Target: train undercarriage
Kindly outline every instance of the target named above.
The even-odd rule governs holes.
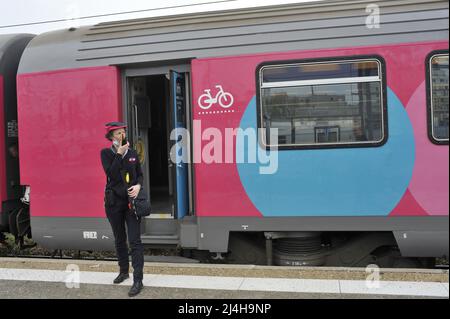
[[[262,265],[286,267],[366,267],[370,265],[375,265],[381,268],[421,268],[432,269],[436,267],[438,258],[434,257],[403,257],[393,232],[230,232],[227,252],[215,252],[193,248],[181,247],[178,241],[173,239],[178,235],[154,234],[152,243],[144,234],[143,239],[146,251],[153,255],[180,256],[204,263]],[[27,206],[13,210],[9,220],[11,224],[3,230],[12,233],[15,239],[16,254],[26,253],[30,255],[34,254],[29,249],[37,245],[31,241],[32,235]],[[54,246],[48,252],[47,256],[55,257],[63,257],[64,251],[69,252],[75,258],[81,258],[93,252],[89,250],[83,255],[82,250],[61,246]],[[113,255],[114,251],[101,251],[95,256],[109,255]],[[444,264],[447,256],[443,255]]]

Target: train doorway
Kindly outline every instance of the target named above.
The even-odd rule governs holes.
[[[129,129],[128,136],[133,148],[137,150],[144,175],[144,190],[151,199],[152,213],[148,219],[166,219],[178,220],[191,213],[191,176],[188,163],[173,161],[185,156],[179,148],[173,134],[181,129],[189,129],[190,118],[189,107],[189,73],[170,70],[163,74],[157,74],[133,76],[126,76],[127,104],[126,115]],[[188,146],[184,151],[191,152]]]

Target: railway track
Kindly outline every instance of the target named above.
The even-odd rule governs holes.
[[[36,246],[21,250],[18,245],[10,245],[10,247],[5,249],[0,247],[0,260],[3,258],[15,258],[19,259],[24,258],[36,260],[57,260],[66,261],[70,260],[77,261],[95,261],[104,262],[112,261],[116,262],[117,260],[114,253],[106,252],[77,251],[75,250],[57,250],[49,251]],[[150,262],[165,262],[174,264],[189,263],[195,263],[221,265],[227,265],[234,264],[223,260],[214,260],[210,258],[205,258],[201,255],[195,255],[191,258],[182,257],[178,250],[171,249],[157,249],[153,250],[147,250],[144,256],[145,261]],[[424,268],[422,269],[437,270],[449,270],[448,260],[443,259],[438,259],[435,268]],[[284,267],[278,266],[281,270]]]
[[[38,247],[33,249],[37,249],[43,252],[32,252],[24,253],[15,246],[7,250],[0,250],[0,260],[3,258],[18,258],[16,259],[24,258],[38,260],[40,259],[45,260],[71,260],[78,261],[76,260],[85,261],[117,261],[117,259],[113,253],[105,252],[76,251],[70,250],[61,250],[47,251]],[[144,254],[144,261],[179,263],[186,263],[190,261],[193,263],[200,262],[196,260],[182,257],[174,250],[160,249],[162,250],[148,251]]]
[[[29,255],[11,254],[8,254],[0,256],[0,260],[2,258],[14,258],[41,259],[64,260],[84,260],[103,261],[115,261],[118,259],[114,258],[102,258],[84,257],[58,256],[37,255]]]
[[[89,256],[70,256],[62,254],[56,253],[58,254],[46,255],[37,255],[15,254],[8,254],[0,255],[0,260],[7,258],[23,259],[46,260],[56,260],[67,261],[71,260],[76,261],[91,261],[108,262],[117,261],[117,258],[113,257],[103,257],[101,258]],[[438,264],[433,268],[429,268],[429,270],[449,270],[449,264]],[[181,263],[186,263],[186,259],[180,257],[180,261],[177,262],[176,256],[174,255],[171,257],[175,257],[169,262],[174,264]],[[156,263],[158,257],[170,257],[166,255],[145,255],[144,257],[154,258]],[[228,263],[219,263],[215,262],[214,265],[231,265]],[[204,264],[205,262],[198,261]],[[284,267],[278,266],[282,269]],[[301,267],[298,268],[301,269]]]

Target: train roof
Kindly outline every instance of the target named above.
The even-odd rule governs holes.
[[[151,18],[104,23],[93,26],[68,29],[42,34],[33,39],[25,52],[19,68],[20,74],[56,70],[109,65],[155,65],[181,63],[195,58],[218,57],[232,55],[325,48],[330,48],[440,40],[448,40],[449,4],[446,0],[332,0],[255,8]],[[378,5],[381,11],[381,28],[368,28],[366,22],[369,14],[366,10],[367,5]]]
[[[11,35],[0,35],[0,74],[5,76],[10,73],[10,69],[14,66],[15,70],[17,70],[18,63],[21,55],[25,47],[28,43],[34,36],[27,34],[13,34]]]

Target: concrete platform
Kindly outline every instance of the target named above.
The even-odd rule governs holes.
[[[298,296],[305,296],[315,295],[332,298],[373,296],[380,297],[422,297],[449,298],[449,290],[448,283],[412,282],[394,282],[386,281],[380,282],[379,287],[369,287],[365,281],[300,279],[264,278],[195,276],[171,275],[153,275],[145,274],[144,279],[144,284],[150,291],[165,289],[186,289],[191,291],[190,296],[199,296],[199,298],[211,298],[214,294],[207,295],[204,291],[216,291],[215,295],[230,294],[226,292],[234,292],[236,296],[250,298],[257,292],[260,295],[292,294]],[[105,272],[79,272],[73,267],[65,271],[58,270],[12,269],[0,268],[0,293],[0,298],[50,298],[55,295],[54,287],[65,292],[57,298],[67,298],[69,293],[77,297],[88,298],[110,298],[116,296],[115,292],[111,294],[112,281],[117,274]],[[100,291],[94,295],[83,292],[87,287],[100,285],[109,286]],[[132,278],[117,286],[131,286]],[[173,298],[173,296],[152,295],[152,298]],[[38,290],[30,289],[38,282]],[[23,294],[23,289],[29,289],[27,293]],[[24,282],[33,284],[23,285]],[[128,289],[119,289],[124,292]],[[192,295],[192,290],[196,291]]]
[[[274,267],[223,265],[186,264],[180,265],[153,263],[146,263],[144,281],[147,292],[140,297],[148,298],[275,298],[449,298],[448,271],[440,270],[381,270],[379,281],[366,281],[368,274],[364,269],[319,268],[297,269]],[[117,274],[117,265],[113,262],[105,262],[70,260],[48,260],[0,258],[0,298],[55,298],[109,298],[124,297],[132,283],[131,279],[118,286],[113,286],[112,281]],[[89,294],[88,289],[98,290],[98,294]],[[55,294],[58,291],[65,291],[62,295]],[[391,280],[396,276],[398,280]]]
[[[193,289],[153,287],[145,287],[140,295],[134,299],[181,299],[185,300],[204,299],[244,299],[248,300],[269,299],[295,300],[304,299],[432,299],[437,297],[394,296],[390,295],[341,294],[277,292],[257,291],[244,291]],[[120,286],[89,284],[82,284],[79,289],[67,289],[63,283],[47,282],[19,281],[10,281],[0,280],[0,300],[3,299],[129,299],[127,295],[129,286]]]

